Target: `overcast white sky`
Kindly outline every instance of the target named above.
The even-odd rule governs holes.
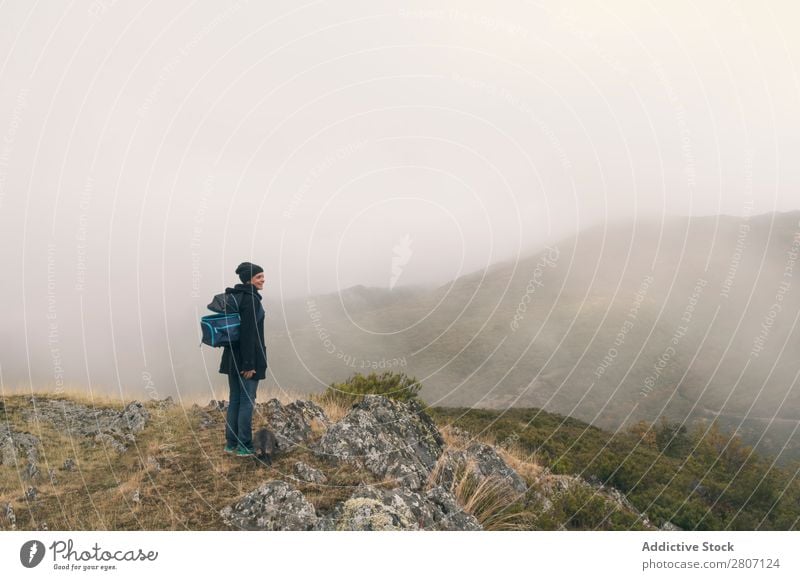
[[[242,259],[262,264],[267,274],[266,294],[274,299],[331,291],[353,285],[440,284],[601,220],[641,215],[758,213],[798,208],[800,123],[796,2],[580,2],[465,2],[138,2],[40,3],[16,0],[0,4],[0,232],[3,304],[18,314],[41,315],[48,306],[64,311],[95,306],[122,317],[133,308],[142,315],[204,307],[212,294],[235,282],[234,269]]]
[[[580,2],[567,9],[559,2],[139,2],[102,0],[92,3],[3,2],[0,11],[0,201],[4,279],[40,281],[48,244],[55,244],[61,288],[107,286],[108,275],[126,285],[142,284],[144,276],[187,296],[193,283],[204,295],[230,281],[237,262],[247,258],[266,267],[270,291],[284,296],[329,291],[359,283],[370,285],[441,283],[602,219],[647,214],[736,214],[797,209],[800,147],[797,2]],[[408,255],[400,277],[392,278],[392,257]]]

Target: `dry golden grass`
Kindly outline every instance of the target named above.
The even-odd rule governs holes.
[[[70,384],[63,387],[54,387],[41,386],[34,389],[23,385],[0,385],[0,400],[9,397],[34,397],[53,400],[69,400],[73,402],[88,406],[110,407],[118,408],[135,399],[124,397],[118,394],[110,394],[106,392],[96,391],[77,385]]]
[[[468,460],[455,474],[449,488],[465,512],[472,514],[486,530],[516,530],[527,529],[527,518],[531,515],[520,509],[508,509],[525,496],[512,488],[504,479],[497,477],[478,478],[475,474],[477,470],[473,460]],[[500,457],[526,481],[529,486],[537,480],[542,470],[541,466],[535,463],[517,442],[506,443],[501,447],[492,436],[476,437],[446,425],[439,428],[445,443],[445,451],[435,465],[425,486],[430,488],[441,483],[446,460],[447,453],[466,449],[470,444],[477,441],[493,446]]]
[[[529,484],[539,478],[544,468],[516,441],[498,443],[494,437],[488,436],[473,438],[460,436],[458,430],[446,425],[439,428],[445,442],[445,450],[463,450],[471,443],[475,441],[491,445],[506,464],[522,476]]]
[[[510,511],[508,507],[519,499],[518,495],[503,479],[492,477],[477,479],[468,471],[464,476],[458,479],[453,492],[459,504],[463,507],[464,511],[473,515],[479,522],[485,530],[519,530],[524,529],[524,514],[518,511]]]
[[[23,417],[22,411],[29,407],[30,391],[11,393],[6,390],[3,395],[6,411],[0,418],[16,431],[29,432],[41,440],[39,468],[45,479],[50,468],[54,469],[57,480],[55,485],[43,479],[33,483],[38,491],[36,500],[26,501],[24,495],[31,483],[21,477],[27,460],[21,457],[19,466],[0,466],[0,502],[12,502],[19,529],[84,530],[202,530],[227,529],[218,511],[270,479],[285,479],[292,482],[318,509],[326,510],[349,496],[359,483],[376,484],[370,475],[349,465],[332,465],[317,457],[307,449],[299,448],[285,456],[278,455],[270,468],[250,458],[240,458],[224,453],[224,412],[207,411],[215,421],[209,429],[200,429],[200,417],[186,401],[171,407],[161,407],[153,401],[144,402],[151,416],[145,429],[125,453],[120,454],[89,439],[62,433],[44,420],[30,423]],[[77,389],[64,389],[57,393],[34,392],[40,399],[67,400],[90,407],[111,407],[119,410],[129,401],[96,395]],[[329,481],[324,486],[292,480],[294,463],[301,461],[324,471]],[[284,403],[307,396],[284,392],[258,392],[259,403],[276,397]],[[62,469],[66,458],[71,458],[77,463],[74,472]],[[321,437],[325,430],[324,424],[311,424],[315,437]],[[329,407],[322,407],[334,417],[343,410]],[[7,522],[0,521],[0,529],[9,529]],[[138,502],[133,498],[138,489]]]
[[[0,385],[0,397],[29,396],[35,395],[39,397],[53,400],[66,399],[83,405],[119,408],[135,400],[145,403],[154,399],[142,395],[141,391],[133,392],[113,392],[101,389],[91,389],[79,384],[67,384],[63,386],[49,385],[45,383],[32,389],[27,385],[18,384],[14,385]],[[204,408],[212,399],[227,400],[229,396],[228,388],[224,387],[215,393],[211,391],[203,393],[194,392],[190,393],[180,393],[171,396],[177,405],[189,409],[194,403]],[[297,390],[281,388],[267,388],[260,386],[257,392],[256,403],[262,403],[274,398],[285,404],[300,399],[310,399],[312,395]]]
[[[31,483],[22,478],[25,459],[17,466],[0,466],[0,501],[13,503],[19,529],[84,530],[208,530],[227,529],[218,512],[270,479],[286,479],[299,489],[318,510],[325,511],[351,496],[354,487],[362,483],[379,486],[389,485],[352,465],[328,463],[303,447],[276,457],[272,467],[268,468],[251,459],[224,454],[224,412],[206,411],[215,420],[212,428],[200,428],[200,414],[191,408],[195,400],[181,399],[175,406],[163,407],[152,401],[143,401],[151,414],[150,421],[124,454],[88,439],[63,433],[45,420],[30,424],[23,415],[32,393],[42,399],[70,401],[90,407],[111,407],[119,410],[131,400],[69,388],[56,392],[3,391],[6,413],[0,416],[14,431],[29,432],[41,440],[39,468],[44,477],[34,483],[38,491],[36,500],[26,501],[24,495]],[[450,488],[459,503],[487,529],[519,529],[520,514],[506,509],[518,498],[504,481],[493,478],[477,479],[465,469]],[[297,399],[316,399],[332,422],[341,419],[350,409],[349,405],[297,393],[265,390],[257,393],[260,404],[274,397],[285,404]],[[530,482],[541,468],[527,460],[518,448],[497,449],[506,462]],[[322,486],[293,480],[294,464],[300,460],[324,472],[329,481]],[[440,429],[448,449],[460,449],[473,441],[446,426]],[[314,439],[324,435],[325,425],[312,424]],[[70,457],[77,463],[74,472],[63,469],[64,461]],[[429,480],[429,487],[438,478],[441,460]],[[47,480],[49,469],[55,470],[56,484]],[[196,402],[204,408],[212,396]],[[0,529],[8,529],[7,523],[0,520]]]
[[[352,405],[340,399],[333,399],[329,397],[325,397],[315,394],[308,397],[323,409],[326,415],[332,422],[336,422],[340,420],[350,412]]]
[[[466,513],[473,515],[485,530],[511,530],[524,529],[524,515],[518,510],[508,510],[509,507],[520,499],[520,495],[504,479],[496,477],[478,477],[476,465],[473,460],[469,460],[464,464],[460,465],[451,482],[446,486]],[[426,483],[428,489],[442,483],[443,468],[445,464],[444,455],[435,465]]]
[[[497,447],[495,449],[500,457],[505,461],[508,466],[516,471],[529,484],[539,478],[544,470],[543,466],[531,460],[528,454],[518,444],[514,444],[511,448]]]
[[[439,428],[441,434],[445,444],[445,449],[457,450],[465,448],[468,444],[470,440],[462,438],[451,425],[446,425]]]

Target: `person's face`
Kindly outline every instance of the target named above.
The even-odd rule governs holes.
[[[262,272],[251,278],[251,284],[259,290],[263,289],[265,281],[265,277],[263,272]]]

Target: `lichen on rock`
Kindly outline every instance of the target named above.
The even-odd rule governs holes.
[[[263,484],[233,504],[223,508],[220,513],[226,525],[239,530],[252,530],[291,531],[310,530],[316,527],[318,520],[314,507],[300,491],[284,481],[272,480]]]
[[[352,462],[381,478],[394,480],[399,486],[421,490],[443,449],[444,443],[441,435],[433,422],[417,402],[402,403],[379,395],[367,395],[342,419],[330,427],[315,450],[318,455],[331,460]]]
[[[481,526],[473,516],[463,511],[449,492],[438,486],[425,492],[419,492],[401,487],[387,490],[363,485],[358,487],[349,499],[336,506],[329,515],[320,522],[320,529],[351,530],[367,531],[372,530],[480,530]]]

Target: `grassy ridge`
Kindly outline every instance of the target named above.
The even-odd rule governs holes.
[[[598,481],[622,491],[631,503],[659,526],[668,521],[686,530],[797,530],[800,513],[800,483],[797,479],[799,462],[781,470],[745,445],[739,437],[723,434],[714,423],[705,428],[697,427],[691,431],[663,421],[654,425],[642,421],[628,431],[613,434],[572,419],[534,409],[513,409],[502,411],[448,408],[432,408],[431,414],[439,425],[453,425],[491,439],[500,447],[513,443],[531,456],[532,460],[556,473],[578,475],[590,481]]]
[[[602,530],[646,529],[634,513],[585,486],[557,487],[575,475],[622,491],[635,508],[658,526],[668,521],[684,529],[797,530],[800,511],[800,488],[795,471],[776,469],[734,437],[727,437],[713,427],[706,432],[687,432],[674,424],[640,425],[616,436],[576,420],[534,409],[488,410],[433,408],[428,410],[450,446],[455,428],[465,431],[474,439],[495,445],[502,458],[524,478],[531,488],[520,497],[510,497],[500,489],[460,487],[455,492],[460,501],[488,529],[552,530],[557,529]],[[215,415],[212,428],[201,428],[201,415],[186,406],[163,407],[148,401],[151,419],[129,450],[121,455],[89,439],[60,432],[45,421],[29,424],[22,412],[30,406],[26,395],[5,396],[4,422],[17,432],[29,431],[42,442],[39,465],[45,479],[36,482],[36,499],[24,498],[31,484],[21,477],[23,466],[0,466],[0,504],[12,502],[18,529],[81,530],[201,530],[226,529],[218,511],[267,480],[290,476],[294,463],[301,460],[323,471],[329,480],[325,486],[292,482],[318,510],[324,511],[347,499],[358,484],[391,486],[350,465],[325,462],[305,448],[277,458],[271,470],[224,454],[223,414]],[[87,406],[122,408],[123,402],[90,400],[71,395],[61,397]],[[343,417],[348,408],[319,398],[331,419]],[[67,457],[77,461],[73,472],[62,467]],[[9,523],[0,517],[0,529],[10,529]],[[51,468],[57,481],[46,481]],[[554,476],[542,475],[547,467]]]
[[[46,478],[33,484],[37,490],[36,499],[28,500],[23,496],[32,484],[21,478],[22,467],[0,465],[0,504],[11,502],[15,512],[17,529],[82,530],[212,530],[227,529],[219,514],[220,507],[234,502],[266,480],[291,474],[294,463],[301,460],[314,467],[323,467],[309,450],[299,449],[288,456],[278,457],[269,471],[255,463],[224,454],[224,413],[209,412],[216,425],[205,429],[200,426],[201,417],[187,406],[160,408],[151,401],[145,403],[151,417],[145,429],[127,451],[121,454],[85,438],[58,431],[44,420],[32,425],[23,418],[23,410],[29,407],[28,396],[5,395],[5,414],[0,419],[15,431],[32,433],[41,441],[43,449],[39,456],[39,467]],[[362,473],[347,465],[332,466],[324,465],[329,484],[322,488],[301,483],[296,485],[317,507],[325,508],[346,499],[359,482],[375,483],[369,474]],[[37,393],[37,399],[63,399],[93,407],[123,409],[123,403],[112,399],[87,398],[77,393],[59,396]],[[73,472],[61,467],[68,457],[78,464]],[[46,481],[49,468],[53,469],[57,482]],[[11,529],[9,523],[0,517],[0,529]],[[334,416],[341,410],[329,408],[328,412]]]

